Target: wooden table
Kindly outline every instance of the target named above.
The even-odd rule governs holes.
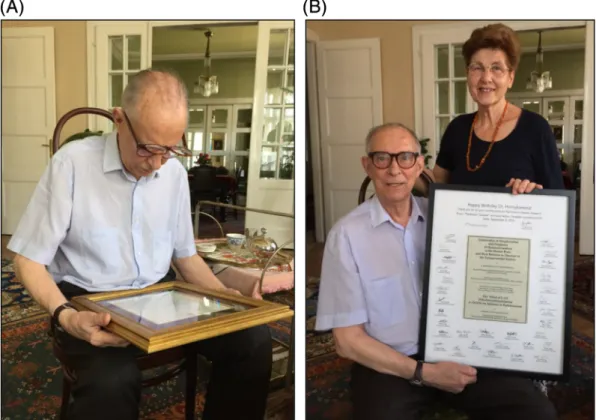
[[[294,270],[293,259],[287,264],[275,264],[269,267],[264,275],[261,287],[260,282],[263,275],[263,265],[245,249],[237,252],[228,249],[225,238],[208,238],[206,239],[196,239],[194,243],[212,243],[218,246],[217,252],[211,253],[197,252],[210,266],[215,274],[225,286],[240,291],[243,295],[256,297],[285,290],[291,290],[294,286]]]

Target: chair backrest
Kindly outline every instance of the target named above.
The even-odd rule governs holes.
[[[216,174],[219,175],[229,175],[229,170],[224,166],[218,166],[220,167],[216,167]]]
[[[421,174],[414,185],[413,192],[414,195],[418,195],[426,197],[428,196],[429,188],[430,184],[434,182],[430,174],[429,175],[430,170],[425,169]],[[358,198],[358,205],[362,204],[366,199],[366,193],[371,181],[368,175],[363,181],[360,188]],[[373,195],[367,198],[372,198]]]
[[[188,172],[193,175],[190,185],[191,191],[196,192],[211,192],[216,188],[217,184],[217,171],[214,166],[204,165],[191,167]]]
[[[84,114],[93,114],[103,116],[113,121],[113,115],[108,111],[103,109],[90,107],[80,107],[82,108],[77,108],[70,111],[61,117],[57,123],[53,134],[52,143],[52,154],[56,153],[59,148],[60,142],[60,137],[62,129],[68,120],[73,117],[77,115]]]

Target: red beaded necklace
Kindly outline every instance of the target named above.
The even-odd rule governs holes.
[[[478,113],[475,115],[470,132],[469,136],[466,156],[467,170],[471,172],[474,172],[478,170],[482,167],[490,153],[494,145],[499,129],[503,122],[506,112],[508,108],[508,102],[506,102],[503,112],[498,122],[493,135],[491,142],[487,151],[478,164],[473,168],[471,167],[470,162],[470,155],[472,142],[472,138],[476,121],[477,121]]]

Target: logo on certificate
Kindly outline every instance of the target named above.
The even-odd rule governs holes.
[[[481,350],[481,349],[474,340],[469,347],[470,349],[477,350]]]
[[[471,332],[472,331],[464,330],[457,330],[458,338],[468,338],[468,337]]]
[[[533,343],[529,342],[524,342],[523,344],[523,348],[526,350],[534,350],[534,346]]]
[[[450,335],[448,331],[443,329],[439,329],[441,330],[438,330],[437,337],[441,337],[448,338],[450,337]]]
[[[511,353],[511,360],[512,362],[516,362],[523,363],[524,362],[524,358],[522,354],[517,353],[513,353],[512,355]]]
[[[439,343],[434,343],[434,351],[439,352],[444,352],[447,350],[443,347],[443,343],[441,342],[437,342]]]
[[[494,338],[493,335],[493,333],[486,329],[482,329],[481,331],[480,329],[480,337],[483,338]]]
[[[495,344],[495,348],[497,349],[504,350],[509,350],[510,347],[509,346],[507,343],[496,342]]]
[[[502,357],[494,350],[487,350],[485,354],[482,356],[489,358],[496,358],[500,359]]]

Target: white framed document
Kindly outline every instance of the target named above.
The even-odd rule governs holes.
[[[420,334],[420,354],[425,362],[453,361],[483,369],[504,371],[534,379],[567,380],[569,372],[575,218],[575,191],[559,190],[537,190],[528,194],[513,195],[510,188],[498,188],[432,184],[429,193],[429,207]]]

